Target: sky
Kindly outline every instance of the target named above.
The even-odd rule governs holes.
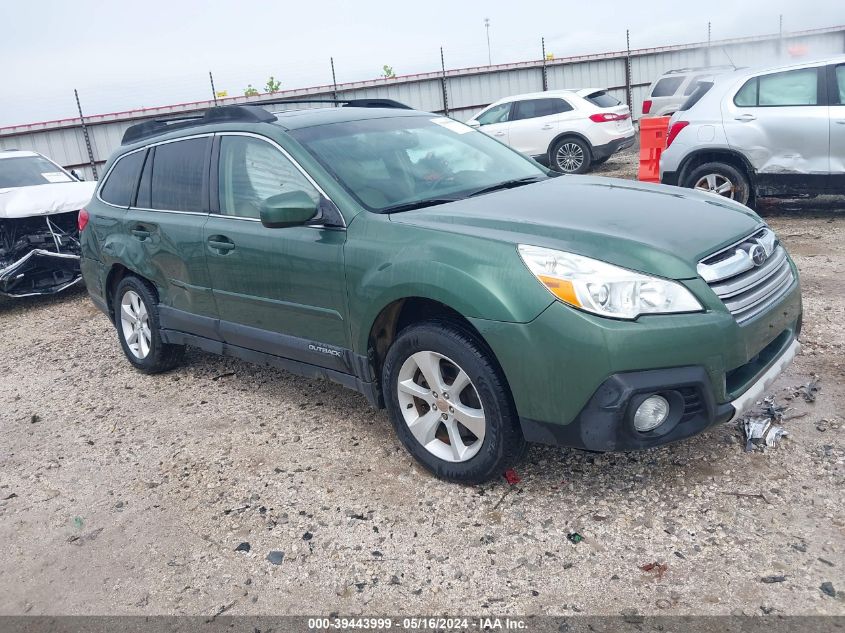
[[[493,64],[540,58],[540,37],[545,37],[547,51],[558,57],[625,49],[625,31],[630,28],[632,48],[706,41],[708,19],[715,39],[777,33],[779,14],[783,15],[785,32],[845,24],[845,4],[830,0],[709,0],[702,4],[685,0],[575,2],[564,0],[544,2],[433,0],[412,3],[399,0],[314,1],[146,0],[131,3],[124,0],[0,0],[0,126],[77,116],[73,90],[77,88],[86,115],[212,98],[207,73],[213,71],[216,90],[239,96],[249,84],[261,90],[271,74],[280,81],[282,89],[331,84],[330,56],[334,58],[338,83],[377,78],[386,63],[399,75],[438,70],[442,45],[448,69],[487,64],[488,54],[484,17],[490,19],[490,47]]]

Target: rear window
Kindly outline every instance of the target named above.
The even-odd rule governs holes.
[[[695,91],[697,87],[699,82],[706,76],[704,75],[699,75],[692,78],[688,84],[684,91],[684,96],[690,96]]]
[[[30,186],[73,181],[70,177],[52,162],[40,156],[21,156],[23,157],[7,158],[0,160],[0,188],[8,188]]]
[[[586,98],[586,100],[597,106],[602,108],[613,107],[620,105],[621,101],[610,95],[605,91],[601,91],[590,94]]]
[[[156,146],[152,168],[152,178],[151,209],[197,212],[203,211],[203,201],[205,165],[205,156],[208,138],[196,138],[180,141],[172,142]]]
[[[679,111],[685,111],[691,108],[711,89],[714,84],[713,82],[698,82],[696,88],[685,102],[680,106]]]
[[[533,118],[552,115],[573,110],[572,106],[561,98],[544,98],[542,99],[534,99],[519,101],[514,104],[514,112],[510,120],[516,120]]]
[[[111,170],[106,181],[101,189],[100,196],[104,201],[117,206],[126,207],[130,205],[144,157],[145,151],[136,151],[119,159]]]
[[[655,86],[651,93],[651,97],[665,97],[674,95],[686,77],[682,76],[661,78]]]

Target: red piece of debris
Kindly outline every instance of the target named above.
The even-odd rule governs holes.
[[[514,469],[508,469],[504,472],[504,476],[507,482],[512,485],[518,484],[521,480],[521,478]]]

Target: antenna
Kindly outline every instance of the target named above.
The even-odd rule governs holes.
[[[734,70],[737,70],[738,67],[735,64],[727,51],[725,47],[722,47],[722,50],[724,54],[725,54]]]

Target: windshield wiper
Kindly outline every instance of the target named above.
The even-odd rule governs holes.
[[[547,176],[531,176],[525,178],[508,180],[500,183],[479,189],[471,193],[466,197],[473,197],[500,190],[513,188],[547,179]]]
[[[380,210],[380,213],[393,213],[418,209],[457,201],[463,198],[451,197],[443,197],[441,198],[432,198],[411,202],[391,206]]]

